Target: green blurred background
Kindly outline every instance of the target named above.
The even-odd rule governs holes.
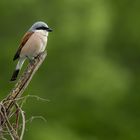
[[[41,119],[35,119],[31,122],[27,123],[26,131],[24,139],[29,140],[140,140],[140,51],[140,0],[129,0],[61,0],[57,1],[51,0],[0,0],[0,58],[0,99],[4,98],[15,84],[8,82],[17,62],[12,61],[14,55],[17,49],[22,36],[35,21],[44,21],[54,30],[50,34],[47,48],[48,52],[47,58],[34,77],[24,95],[33,94],[51,101],[45,102],[32,98],[28,99],[24,107],[27,120],[32,116],[43,116],[47,121],[46,123]]]

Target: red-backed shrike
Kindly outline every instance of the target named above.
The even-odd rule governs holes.
[[[48,33],[52,31],[52,29],[48,27],[49,26],[45,23],[40,21],[41,22],[38,22],[34,23],[31,27],[23,37],[20,44],[18,49],[13,59],[14,60],[18,59],[18,64],[17,62],[16,68],[12,76],[11,81],[17,80],[16,79],[19,72],[22,67],[23,64],[27,57],[30,61],[32,60],[42,52],[45,50],[47,43],[47,41]]]

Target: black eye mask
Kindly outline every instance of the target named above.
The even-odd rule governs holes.
[[[52,32],[52,29],[48,27],[40,26],[42,27],[38,27],[35,29],[40,30],[45,30],[49,32]]]

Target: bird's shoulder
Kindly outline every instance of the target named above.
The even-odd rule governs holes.
[[[21,50],[29,39],[32,35],[34,32],[28,32],[24,34],[23,38],[22,38],[18,49],[13,59],[14,60],[18,59],[20,55]]]
[[[22,48],[26,43],[32,35],[34,32],[29,32],[25,33],[25,34],[21,40],[19,47],[20,48],[21,47]]]

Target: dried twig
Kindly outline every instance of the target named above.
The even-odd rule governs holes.
[[[18,105],[18,101],[23,98],[24,99],[26,98],[22,97],[21,97],[23,93],[27,87],[33,76],[40,66],[44,60],[47,54],[48,53],[44,52],[37,56],[33,62],[34,63],[29,63],[29,64],[24,72],[7,97],[0,102],[0,139],[5,139],[7,138],[3,136],[8,134],[11,138],[13,140],[22,140],[23,138],[24,133],[25,129],[25,125],[26,123],[24,111],[20,108],[23,107]],[[20,135],[18,132],[20,128],[19,127],[19,121],[21,117],[22,123],[22,127]],[[37,97],[40,99],[43,99],[41,98]],[[35,96],[34,96],[34,97],[38,98]],[[14,118],[16,119],[13,119]]]
[[[45,52],[41,54],[34,60],[35,61],[31,64],[29,64],[27,68],[23,74],[20,78],[19,80],[12,91],[11,91],[9,95],[7,96],[6,101],[9,100],[10,100],[9,102],[5,104],[7,112],[10,109],[15,99],[21,97],[22,94],[28,85],[31,80],[33,76],[40,66],[44,60],[46,56],[46,52]]]

